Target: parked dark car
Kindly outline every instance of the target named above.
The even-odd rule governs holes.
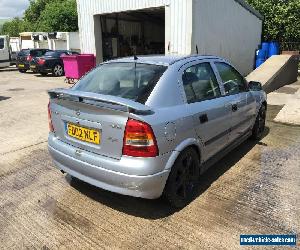
[[[49,49],[22,49],[18,54],[16,60],[16,65],[18,69],[21,73],[25,73],[28,70],[30,70],[30,63],[34,58],[43,56],[45,53],[49,51]]]
[[[49,51],[42,56],[43,57],[38,57],[33,59],[30,64],[30,69],[33,71],[42,75],[48,75],[46,74],[51,73],[55,76],[63,76],[64,74],[64,70],[63,61],[61,57],[63,55],[75,55],[80,53],[72,51],[64,50],[56,50],[54,51]]]

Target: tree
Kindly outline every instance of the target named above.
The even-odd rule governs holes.
[[[12,37],[18,37],[20,33],[24,31],[24,21],[18,18],[14,18],[13,20],[9,21],[8,21],[3,24],[2,31],[1,33],[5,35],[8,35]]]
[[[264,16],[263,31],[263,40],[268,41],[272,40],[293,42],[300,41],[300,0],[247,0],[247,2],[257,10]]]
[[[24,14],[24,19],[15,18],[11,21],[5,22],[2,29],[2,34],[7,34],[11,36],[19,36],[19,33],[26,31],[33,32],[39,32],[37,31],[47,32],[62,31],[69,32],[78,30],[78,18],[77,11],[76,0],[30,0],[30,4],[28,8]]]
[[[31,25],[27,27],[30,28],[30,31],[41,31],[39,27],[38,26],[39,20],[40,22],[40,17],[43,12],[46,8],[47,5],[54,2],[57,3],[59,2],[60,3],[64,2],[64,0],[30,0],[30,2],[29,6],[26,10],[24,14],[24,21],[29,24]]]
[[[60,1],[55,1],[47,4],[45,8],[41,13],[38,19],[37,27],[39,30],[48,32],[55,31],[62,31],[69,32],[78,30],[78,18],[76,2],[75,0],[66,0],[62,2]]]

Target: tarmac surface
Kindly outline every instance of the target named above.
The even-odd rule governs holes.
[[[61,174],[54,166],[47,151],[47,136],[48,132],[47,109],[48,98],[45,90],[57,87],[67,87],[62,78],[40,77],[30,73],[22,74],[12,69],[0,71],[0,249],[162,249],[250,249],[239,245],[240,234],[297,234],[299,248],[300,224],[300,127],[281,124],[273,121],[284,105],[269,105],[267,128],[263,139],[259,143],[248,140],[212,167],[202,176],[198,196],[186,207],[180,210],[170,209],[163,199],[153,200],[146,200],[119,195],[99,189]]]

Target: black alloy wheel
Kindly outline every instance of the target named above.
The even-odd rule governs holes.
[[[181,153],[173,166],[165,187],[164,193],[166,198],[173,207],[177,208],[181,208],[187,205],[191,201],[194,196],[197,189],[197,184],[199,179],[200,173],[200,164],[198,154],[193,148],[188,148]]]
[[[263,104],[260,109],[257,116],[254,127],[253,126],[252,134],[252,138],[256,140],[258,140],[262,138],[265,129],[266,117],[266,105]]]

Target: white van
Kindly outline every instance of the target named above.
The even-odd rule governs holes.
[[[9,67],[11,65],[12,61],[10,50],[9,41],[9,37],[7,36],[0,36],[0,68],[5,67]]]

